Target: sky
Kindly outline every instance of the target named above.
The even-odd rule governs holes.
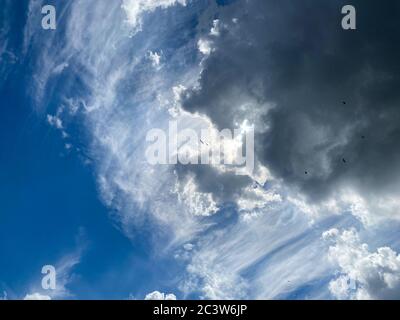
[[[284,0],[52,0],[0,0],[0,298],[15,299],[400,299],[400,93],[400,45],[398,41],[400,5],[397,1],[354,0],[350,1]],[[155,128],[168,132],[172,120],[183,129],[219,131],[238,128],[241,136],[230,145],[232,154],[241,148],[250,124],[254,129],[254,171],[223,164],[183,164],[155,165],[147,162],[148,132]],[[356,30],[342,29],[342,7],[351,3],[356,10]],[[56,9],[56,30],[42,29],[42,6],[49,4]],[[55,266],[57,283],[55,290],[43,289],[41,269],[46,265]],[[208,144],[216,144],[212,134]]]

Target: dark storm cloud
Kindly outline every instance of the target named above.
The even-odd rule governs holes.
[[[223,9],[220,18],[223,25],[220,36],[213,40],[215,49],[204,63],[199,88],[186,91],[182,105],[187,111],[205,113],[220,128],[233,128],[238,121],[250,118],[268,105],[275,105],[262,119],[262,123],[268,125],[268,130],[256,136],[256,150],[259,160],[269,167],[276,176],[293,185],[299,187],[312,198],[321,199],[344,182],[361,188],[366,192],[398,192],[400,168],[400,49],[400,2],[390,0],[382,2],[374,0],[362,1],[321,1],[315,0],[293,1],[286,0],[278,1],[253,0],[237,2]],[[343,30],[341,26],[341,8],[347,4],[355,5],[357,12],[357,30]],[[252,101],[252,105],[243,107],[247,101]]]

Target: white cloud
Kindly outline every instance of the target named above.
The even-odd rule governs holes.
[[[33,293],[31,294],[27,294],[24,298],[24,300],[51,300],[51,297],[47,295],[43,295],[39,293]]]
[[[192,251],[194,247],[194,245],[190,243],[188,243],[183,246],[186,251]]]
[[[179,288],[186,294],[198,292],[202,298],[210,299],[275,299],[289,294],[298,287],[315,282],[324,277],[330,268],[323,246],[318,236],[313,233],[306,216],[297,212],[283,202],[279,202],[274,206],[268,207],[259,215],[250,219],[245,219],[223,226],[216,231],[199,240],[187,269],[188,276]],[[314,293],[310,291],[310,299]]]
[[[354,216],[356,216],[364,225],[369,226],[376,225],[389,220],[400,220],[400,199],[397,195],[392,193],[380,194],[361,194],[355,190],[350,188],[344,188],[344,192],[340,196],[340,200]]]
[[[66,62],[64,62],[56,66],[53,70],[53,74],[57,74],[55,75],[62,73],[65,69],[69,67],[69,64]]]
[[[198,49],[202,54],[206,56],[210,55],[213,49],[212,46],[212,42],[209,40],[200,38],[198,42]]]
[[[54,266],[56,274],[56,288],[54,289],[45,290],[41,287],[41,283],[43,275],[40,272],[38,276],[30,286],[30,293],[26,294],[24,300],[39,300],[62,299],[73,297],[73,293],[68,289],[68,285],[74,277],[74,268],[80,263],[83,252],[85,248],[84,232],[82,228],[76,238],[77,244],[77,248],[71,253],[64,255]]]
[[[257,211],[266,207],[272,203],[279,202],[283,201],[281,195],[274,190],[266,190],[260,185],[255,182],[250,186],[243,190],[240,196],[237,200],[238,209],[241,211],[252,212]]]
[[[210,35],[215,36],[219,36],[220,34],[220,20],[217,19],[213,21],[213,26],[210,31]]]
[[[339,234],[337,228],[324,233],[324,238],[333,240],[334,244],[329,249],[329,258],[340,267],[341,276],[331,281],[329,287],[333,295],[339,299],[398,299],[400,295],[400,255],[388,247],[379,247],[375,252],[371,252],[367,244],[361,242],[360,238],[355,229],[346,230]]]
[[[146,295],[145,300],[176,300],[176,296],[175,295],[171,293],[167,294],[159,292],[160,291],[155,291]]]
[[[161,54],[160,54],[156,52],[149,51],[148,56],[150,61],[151,61],[153,68],[159,69],[161,61]]]
[[[74,294],[70,292],[67,286],[70,283],[74,276],[73,270],[80,262],[83,250],[83,246],[76,251],[71,254],[64,256],[55,266],[57,274],[57,285],[55,290],[50,293],[53,298],[61,298],[61,299],[72,296]]]
[[[186,181],[177,181],[177,188],[178,200],[185,205],[185,206],[190,213],[195,216],[209,216],[214,214],[218,211],[218,207],[216,202],[214,201],[211,193],[198,192],[197,187],[194,178],[189,176]]]
[[[58,129],[63,129],[63,125],[62,121],[58,116],[48,115],[47,116],[47,122],[52,126]]]
[[[152,12],[158,8],[162,8],[164,9],[177,4],[181,5],[186,6],[186,0],[123,0],[122,8],[123,8],[125,12],[127,17],[127,21],[131,26],[135,32],[142,30],[142,15],[145,13]]]
[[[331,240],[336,238],[339,234],[339,230],[335,228],[331,228],[333,229],[328,230],[324,232],[323,232],[322,236],[324,240]]]

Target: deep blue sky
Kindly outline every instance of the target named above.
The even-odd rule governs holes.
[[[66,150],[59,132],[48,125],[45,113],[36,111],[26,89],[28,85],[31,68],[29,56],[24,62],[8,66],[9,72],[7,78],[1,80],[0,95],[1,106],[0,111],[0,204],[0,290],[5,290],[10,298],[22,298],[32,285],[40,286],[42,266],[46,264],[56,264],[60,258],[82,246],[85,258],[73,271],[80,275],[71,282],[70,287],[76,298],[128,298],[129,294],[136,295],[141,299],[151,286],[151,270],[157,271],[158,268],[149,262],[150,252],[146,246],[146,242],[139,239],[134,245],[118,228],[118,224],[109,217],[109,209],[105,207],[99,198],[92,167],[84,163],[84,156]],[[8,34],[8,41],[16,45],[9,50],[20,51],[26,9],[22,2],[17,1],[13,10],[15,16],[12,16],[13,32]],[[77,132],[73,139],[84,141],[84,137]]]
[[[128,261],[134,257],[145,264],[145,255],[142,248],[134,248],[130,242],[110,221],[107,210],[100,201],[90,166],[84,164],[81,157],[74,153],[67,153],[58,132],[49,127],[43,114],[34,112],[24,89],[24,65],[13,71],[2,88],[0,98],[2,102],[0,136],[2,146],[0,156],[1,198],[0,249],[2,260],[0,267],[4,289],[12,288],[15,294],[23,294],[26,284],[39,279],[41,267],[45,264],[54,264],[66,252],[75,250],[78,233],[83,230],[83,241],[87,241],[85,262],[79,267],[80,271],[91,291],[95,292],[96,283],[102,284],[97,277],[112,269],[123,267],[124,262]],[[104,293],[108,297],[121,297],[129,295],[130,289],[127,282],[126,288]],[[89,292],[82,291],[82,297],[90,297]],[[138,272],[145,267],[138,265]]]

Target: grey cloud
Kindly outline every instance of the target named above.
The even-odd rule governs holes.
[[[400,83],[400,46],[397,39],[400,32],[399,15],[400,3],[396,1],[351,1],[357,10],[357,31],[344,31],[341,27],[341,7],[348,3],[344,1],[278,1],[252,0],[245,3],[240,1],[221,10],[220,19],[224,25],[220,37],[211,39],[215,49],[203,64],[204,69],[199,80],[199,87],[186,91],[182,105],[188,111],[206,114],[220,128],[231,128],[244,119],[254,118],[258,126],[265,125],[269,130],[261,130],[256,137],[256,151],[260,160],[278,177],[299,188],[315,200],[322,199],[343,183],[350,184],[367,192],[399,192],[400,156],[400,113],[399,109],[400,93],[397,89]]]
[[[249,177],[241,175],[236,175],[235,173],[231,172],[220,173],[215,169],[210,166],[202,165],[176,165],[176,171],[180,180],[182,180],[189,175],[193,175],[196,180],[199,192],[212,194],[214,200],[218,203],[225,203],[233,201],[236,198],[242,193],[244,188],[250,184],[252,180]]]

